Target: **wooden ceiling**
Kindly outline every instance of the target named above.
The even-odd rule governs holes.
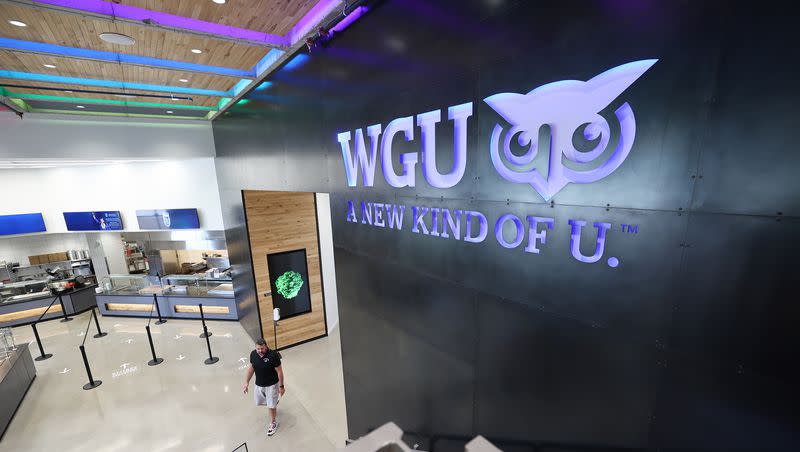
[[[218,105],[223,98],[234,97],[234,88],[255,78],[257,65],[272,50],[269,45],[208,33],[199,33],[184,29],[159,27],[80,10],[80,2],[75,2],[75,9],[42,5],[34,1],[0,0],[0,84],[8,97],[14,98],[14,93],[93,99],[119,100],[119,93],[168,95],[191,97],[192,101],[178,101],[167,98],[130,98],[136,102],[165,103],[181,103],[211,107]],[[318,2],[339,3],[331,0],[228,0],[224,5],[208,0],[114,0],[111,4],[119,4],[285,37]],[[91,57],[29,47],[32,42],[78,49],[168,60],[164,64],[133,63],[122,57]],[[114,45],[100,39],[99,35],[106,32],[120,33],[134,38],[137,42],[131,46]],[[79,89],[108,92],[104,94],[41,90],[41,86],[73,91]],[[114,88],[95,86],[94,80],[119,82],[123,85]],[[90,79],[76,84],[53,79],[54,76]],[[149,91],[140,86],[135,89],[127,84],[157,85],[163,89]],[[185,93],[186,90],[212,90],[218,95],[210,95],[206,92]],[[226,69],[221,71],[204,68],[196,65],[207,65]],[[11,20],[24,22],[27,26],[20,27],[10,24]],[[65,111],[74,110],[75,106],[64,102]],[[224,72],[229,69],[240,73],[236,76]],[[26,87],[8,87],[9,83]],[[194,53],[191,49],[200,49],[202,53]]]
[[[173,1],[151,0],[126,0],[124,4],[154,11],[158,11],[241,28],[257,30],[268,33],[284,36],[317,2],[313,0],[229,0],[222,6],[211,1],[197,0],[179,0]]]

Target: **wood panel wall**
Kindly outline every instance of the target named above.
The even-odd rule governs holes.
[[[243,194],[243,199],[261,322],[264,338],[271,348],[275,348],[272,314],[274,308],[271,296],[265,294],[271,291],[267,260],[267,254],[302,249],[306,250],[312,312],[279,321],[277,332],[277,348],[283,348],[327,334],[322,285],[321,264],[318,236],[315,193],[276,192],[270,191],[253,191],[245,190]]]

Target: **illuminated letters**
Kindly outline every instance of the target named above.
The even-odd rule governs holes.
[[[384,133],[381,143],[381,160],[384,177],[388,184],[396,188],[415,186],[415,169],[418,158],[417,153],[405,153],[400,156],[400,162],[404,169],[402,174],[398,175],[394,172],[392,161],[392,143],[395,135],[399,132],[403,132],[407,141],[413,140],[414,136],[413,117],[396,118],[388,124]]]
[[[466,230],[464,238],[464,241],[474,243],[480,243],[486,238],[488,231],[488,226],[486,217],[482,213],[474,211],[465,211],[466,219]],[[479,230],[477,237],[472,237],[471,233],[472,231],[472,219],[477,217]]]
[[[586,221],[576,220],[568,220],[571,227],[570,249],[572,256],[580,262],[591,263],[595,263],[602,257],[604,250],[606,233],[611,227],[610,223],[595,222],[594,226],[598,231],[594,255],[588,257],[581,254],[580,249],[581,233],[582,227],[586,225]]]
[[[436,166],[436,142],[435,127],[441,120],[440,110],[437,110],[417,115],[417,123],[421,130],[422,142],[422,164],[424,177],[431,186],[438,188],[449,188],[455,186],[463,177],[466,168],[467,120],[472,114],[472,102],[448,107],[448,118],[454,121],[454,138],[453,167],[447,175],[439,173]]]
[[[537,240],[542,244],[546,244],[546,234],[548,229],[552,229],[554,225],[554,219],[552,218],[527,216],[529,227],[529,241],[525,251],[529,253],[539,254],[540,251],[537,247]],[[537,231],[537,224],[544,223],[547,227],[541,231]]]
[[[339,133],[337,137],[342,149],[343,159],[345,163],[345,169],[348,186],[353,187],[357,186],[357,181],[358,167],[361,167],[363,182],[365,186],[373,186],[378,142],[381,131],[381,124],[367,127],[367,133],[370,138],[370,154],[367,156],[362,129],[356,129],[355,152],[351,154],[350,147],[351,133],[347,132]]]

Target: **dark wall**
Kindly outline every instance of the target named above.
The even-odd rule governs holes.
[[[790,361],[799,341],[791,326],[798,314],[793,278],[800,226],[800,155],[793,149],[799,67],[786,53],[799,45],[792,14],[780,14],[761,3],[629,0],[539,2],[406,0],[382,2],[325,48],[276,73],[269,88],[255,93],[214,122],[219,182],[239,304],[245,308],[254,306],[248,247],[244,231],[240,189],[331,192],[335,253],[349,433],[354,438],[389,420],[418,435],[424,447],[444,447],[457,441],[429,443],[431,437],[484,435],[516,451],[510,441],[534,441],[619,448],[792,450],[800,447],[795,409],[797,373]],[[629,158],[609,177],[589,185],[570,184],[547,202],[528,185],[505,182],[490,163],[488,145],[492,128],[503,121],[481,99],[500,92],[523,93],[551,81],[586,80],[616,65],[649,58],[660,60],[603,112],[607,113],[629,101],[636,118],[636,137]],[[418,164],[416,188],[389,188],[378,168],[375,187],[348,188],[336,133],[471,101],[475,104],[468,131],[468,160],[465,178],[452,189],[434,189],[426,183]],[[345,222],[347,200],[404,204],[430,206],[481,211],[489,218],[490,235],[483,244],[464,243],[402,231]],[[494,221],[503,214],[550,216],[556,221],[538,255],[502,248],[491,234]],[[591,255],[596,221],[612,223],[602,261],[590,265],[570,256],[570,219],[585,220],[581,250]],[[450,167],[453,133],[445,111],[436,135],[440,168]],[[395,154],[419,150],[419,134],[413,143],[395,139]],[[253,335],[256,320],[247,316],[242,322]],[[621,224],[637,225],[638,234],[623,233]],[[617,269],[605,264],[611,256],[620,258]],[[613,128],[612,147],[620,134]]]

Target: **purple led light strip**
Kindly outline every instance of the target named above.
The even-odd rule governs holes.
[[[45,4],[131,20],[142,21],[149,19],[160,25],[239,39],[265,43],[277,46],[289,46],[298,41],[341,2],[341,0],[319,0],[315,6],[302,18],[286,37],[252,30],[223,25],[191,18],[180,16],[99,0],[31,0],[35,3]]]

